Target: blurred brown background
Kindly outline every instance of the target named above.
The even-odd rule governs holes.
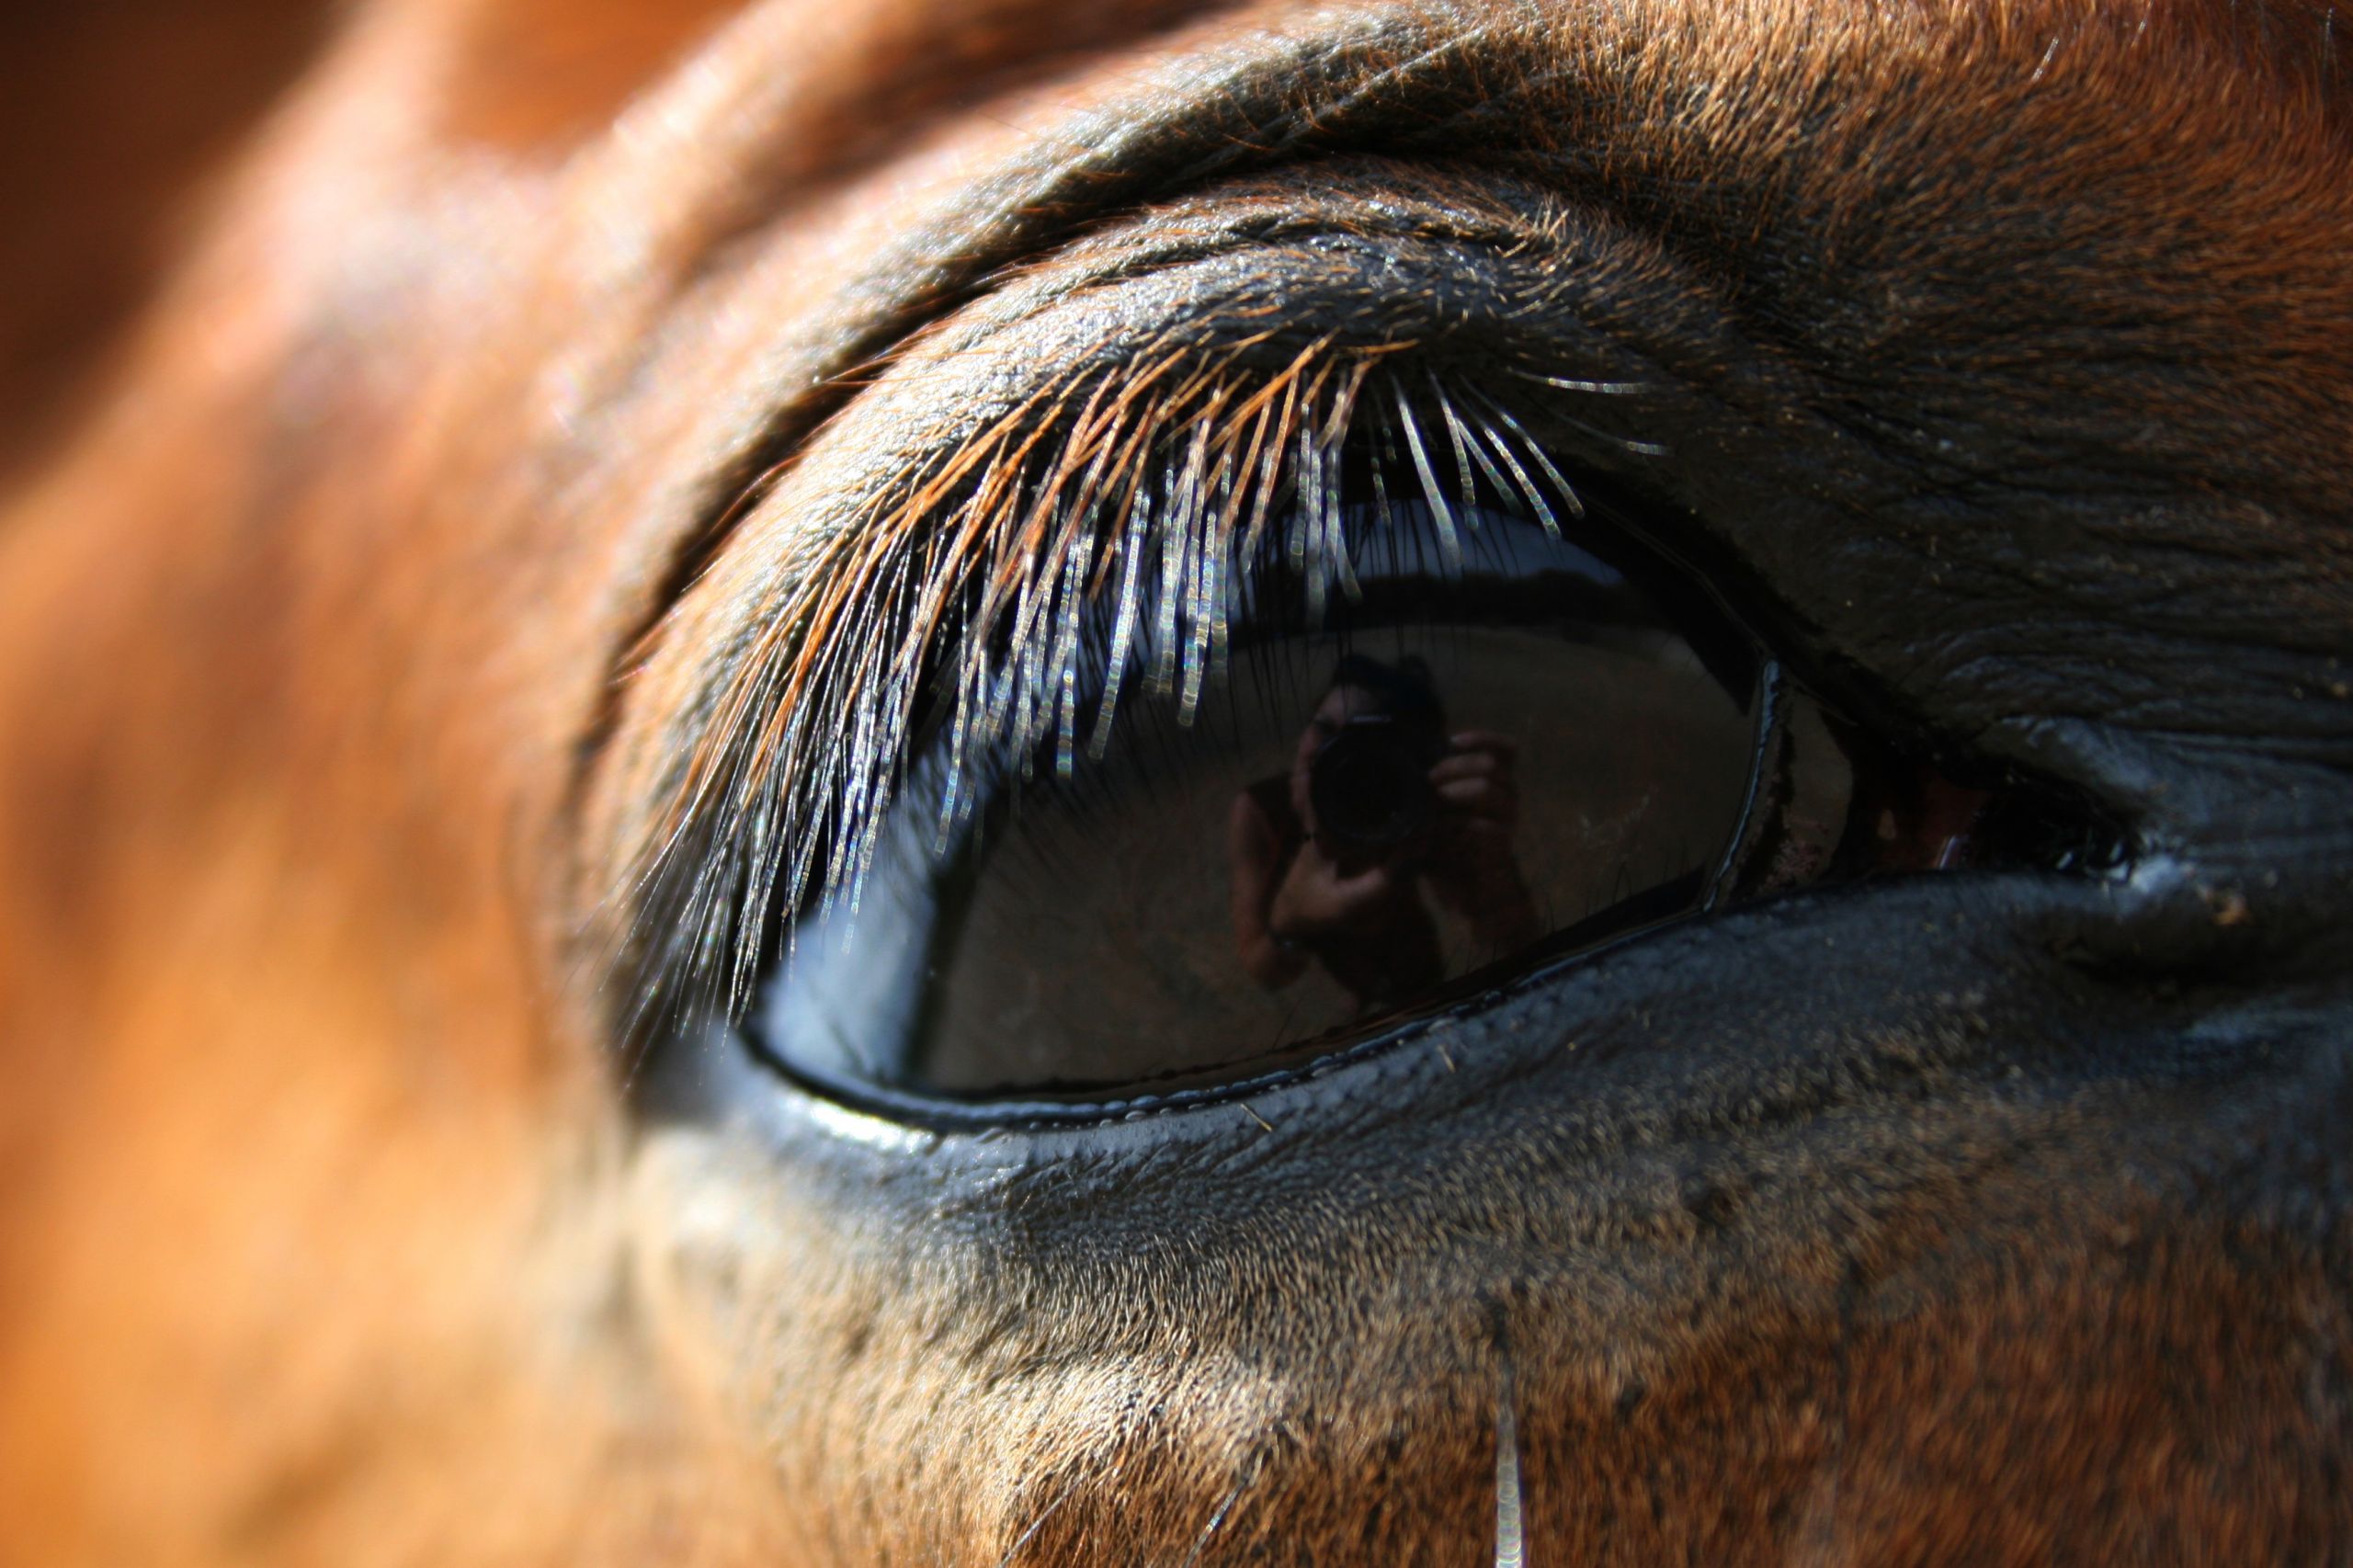
[[[15,475],[72,416],[200,204],[206,179],[326,37],[339,7],[326,0],[17,0],[0,8],[0,482]]]

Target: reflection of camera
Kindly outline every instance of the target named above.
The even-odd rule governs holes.
[[[1415,836],[1430,821],[1434,796],[1427,774],[1447,754],[1443,737],[1427,726],[1383,712],[1349,717],[1336,734],[1320,747],[1311,766],[1309,790],[1318,837],[1342,851],[1381,852],[1390,850]]]

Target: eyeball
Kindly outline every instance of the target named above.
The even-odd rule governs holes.
[[[1356,507],[1344,519],[1353,585],[1309,606],[1276,550],[1231,573],[1224,656],[1194,694],[1147,639],[1129,650],[1131,695],[1085,754],[1062,755],[1057,737],[979,761],[956,759],[952,724],[933,725],[855,895],[806,910],[784,930],[747,1025],[757,1050],[786,1071],[837,1094],[943,1105],[1133,1102],[1304,1062],[1420,1013],[1458,1004],[1522,970],[1701,909],[1728,876],[1770,720],[1769,663],[1753,642],[1661,559],[1599,525],[1568,536],[1540,521],[1472,503],[1449,508],[1460,548],[1442,550],[1428,505]],[[1112,676],[1088,665],[1095,699]]]

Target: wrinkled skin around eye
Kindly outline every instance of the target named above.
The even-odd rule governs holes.
[[[368,0],[228,177],[105,389],[10,470],[0,554],[0,1554],[38,1563],[1423,1562],[2332,1562],[2352,1540],[2353,1267],[2344,1246],[2353,960],[2353,569],[2344,527],[2353,415],[2353,183],[2340,23],[2325,5],[1461,3]],[[1791,830],[1739,845],[1770,892],[1600,949],[1387,1048],[1231,1095],[1083,1120],[936,1126],[780,1078],[691,996],[640,993],[642,949],[722,923],[649,875],[708,762],[759,758],[818,676],[906,641],[848,571],[1000,539],[949,515],[1034,428],[1142,431],[1218,397],[1216,420],[1330,401],[1361,365],[1373,396],[1483,386],[1554,461],[1641,500],[1679,567],[1738,607],[1828,706],[1756,775]],[[1938,853],[1906,874],[1805,886],[1837,831],[1839,724],[1942,770],[1866,820]],[[1980,804],[2032,787],[2110,829],[2121,858],[1932,866]],[[1281,770],[1322,692],[1270,726],[1274,761],[1207,790],[1203,938],[1239,973],[1222,870],[1234,787]],[[1540,735],[1456,703],[1445,733],[1510,734],[1528,890]],[[680,856],[757,858],[749,835],[677,837]]]

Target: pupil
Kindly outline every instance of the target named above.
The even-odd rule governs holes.
[[[1051,748],[958,778],[937,743],[915,761],[857,898],[803,913],[752,1018],[756,1046],[786,1069],[839,1094],[926,1101],[1101,1102],[1168,1093],[1307,1061],[1558,955],[1695,908],[1740,826],[1756,756],[1754,652],[1654,564],[1623,551],[1612,561],[1505,514],[1472,515],[1475,533],[1459,563],[1435,563],[1409,528],[1359,543],[1357,593],[1307,611],[1279,590],[1279,562],[1236,580],[1232,648],[1190,710],[1144,678],[1122,700],[1100,759],[1082,754],[1064,775]]]

